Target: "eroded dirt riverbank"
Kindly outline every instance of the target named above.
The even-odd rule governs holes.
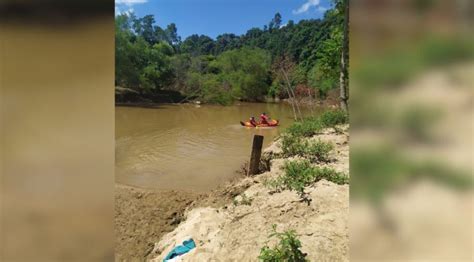
[[[339,185],[323,179],[304,188],[311,200],[311,204],[302,201],[296,192],[287,190],[279,192],[272,192],[264,182],[282,175],[282,167],[286,161],[291,159],[281,157],[280,141],[277,141],[265,150],[265,157],[270,161],[270,171],[257,176],[244,178],[192,204],[185,213],[186,219],[171,232],[164,235],[147,258],[153,261],[161,261],[171,249],[190,235],[196,243],[197,247],[183,257],[183,261],[257,261],[261,247],[269,243],[271,247],[276,241],[268,238],[274,223],[280,231],[291,229],[296,231],[302,243],[302,249],[310,261],[348,261],[348,224],[349,202],[349,188],[347,184]],[[329,167],[348,175],[349,151],[347,125],[338,131],[333,128],[329,128],[309,139],[319,139],[333,143],[335,147],[331,155],[331,162],[317,165]]]
[[[234,180],[208,193],[200,193],[182,190],[172,190],[146,189],[116,184],[115,189],[115,223],[116,245],[115,261],[143,261],[149,256],[157,241],[177,227],[184,219],[185,210],[197,207],[220,207],[231,202],[233,198],[245,190],[249,186],[234,184],[243,178],[237,174]]]
[[[161,190],[143,189],[119,185],[115,185],[115,221],[116,243],[116,261],[142,261],[153,248],[155,242],[159,239],[166,233],[174,229],[180,222],[187,206],[190,205],[197,196],[196,193],[181,191],[167,191]]]

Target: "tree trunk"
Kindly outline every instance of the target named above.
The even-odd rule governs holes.
[[[293,104],[296,104],[296,107],[299,114],[300,119],[302,119],[302,115],[300,110],[298,102],[296,100],[296,96],[291,87],[291,84],[288,76],[285,70],[281,69],[282,72],[285,78],[286,79],[288,92],[290,93],[290,99],[292,94],[293,97],[292,102],[293,108],[294,106]],[[296,113],[295,111],[295,120],[297,120]]]
[[[290,91],[290,85],[288,79],[287,82],[286,90],[289,97],[289,99],[291,99],[292,100],[290,104],[291,104],[293,111],[295,121],[299,120],[298,119],[296,112],[296,111],[294,103],[294,98],[292,98],[292,95]],[[280,70],[285,77],[286,75],[283,69],[281,67]]]
[[[297,121],[298,120],[294,104],[293,105],[293,101],[290,102],[292,103],[290,103],[292,107],[293,112],[295,121]],[[291,93],[288,88],[287,86],[286,88],[285,88],[289,97],[289,99],[292,99],[292,97]]]
[[[348,40],[349,22],[349,1],[345,0],[344,13],[343,43],[341,55],[341,61],[340,80],[339,78],[340,84],[340,99],[341,107],[344,111],[348,111],[348,101],[349,97],[348,90],[348,59],[349,47],[348,43],[349,39]]]

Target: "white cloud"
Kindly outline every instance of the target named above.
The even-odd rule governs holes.
[[[134,9],[132,8],[131,7],[123,11],[122,10],[124,9],[119,8],[121,7],[115,6],[115,15],[122,15],[122,14],[130,16],[131,15],[134,13]]]
[[[137,4],[143,4],[148,2],[148,0],[115,0],[115,5],[124,5],[131,6]]]
[[[148,2],[150,0],[115,0],[115,13],[116,15],[125,14],[129,15],[133,13],[134,11],[135,10],[131,7],[134,5],[139,4],[144,4]]]
[[[321,12],[323,12],[327,10],[328,9],[321,6],[320,5],[320,0],[307,0],[307,2],[300,6],[297,10],[293,10],[293,14],[300,14],[305,13],[312,7],[318,7],[317,10]]]

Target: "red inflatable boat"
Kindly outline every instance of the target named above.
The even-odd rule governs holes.
[[[269,124],[263,124],[259,123],[255,126],[253,125],[248,121],[246,122],[240,121],[241,125],[247,127],[275,127],[279,125],[279,121],[277,120],[271,120],[270,119]]]

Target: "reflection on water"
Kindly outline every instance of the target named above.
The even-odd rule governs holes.
[[[116,181],[125,184],[148,188],[202,190],[213,188],[235,175],[235,171],[249,158],[253,134],[265,135],[264,146],[268,145],[283,129],[293,122],[291,106],[283,104],[267,104],[243,103],[238,105],[224,107],[211,105],[196,106],[192,105],[164,105],[158,108],[144,108],[116,107]],[[281,126],[277,128],[246,128],[239,125],[239,120],[245,120],[252,116],[258,117],[261,112],[267,112],[271,117],[281,120]]]

